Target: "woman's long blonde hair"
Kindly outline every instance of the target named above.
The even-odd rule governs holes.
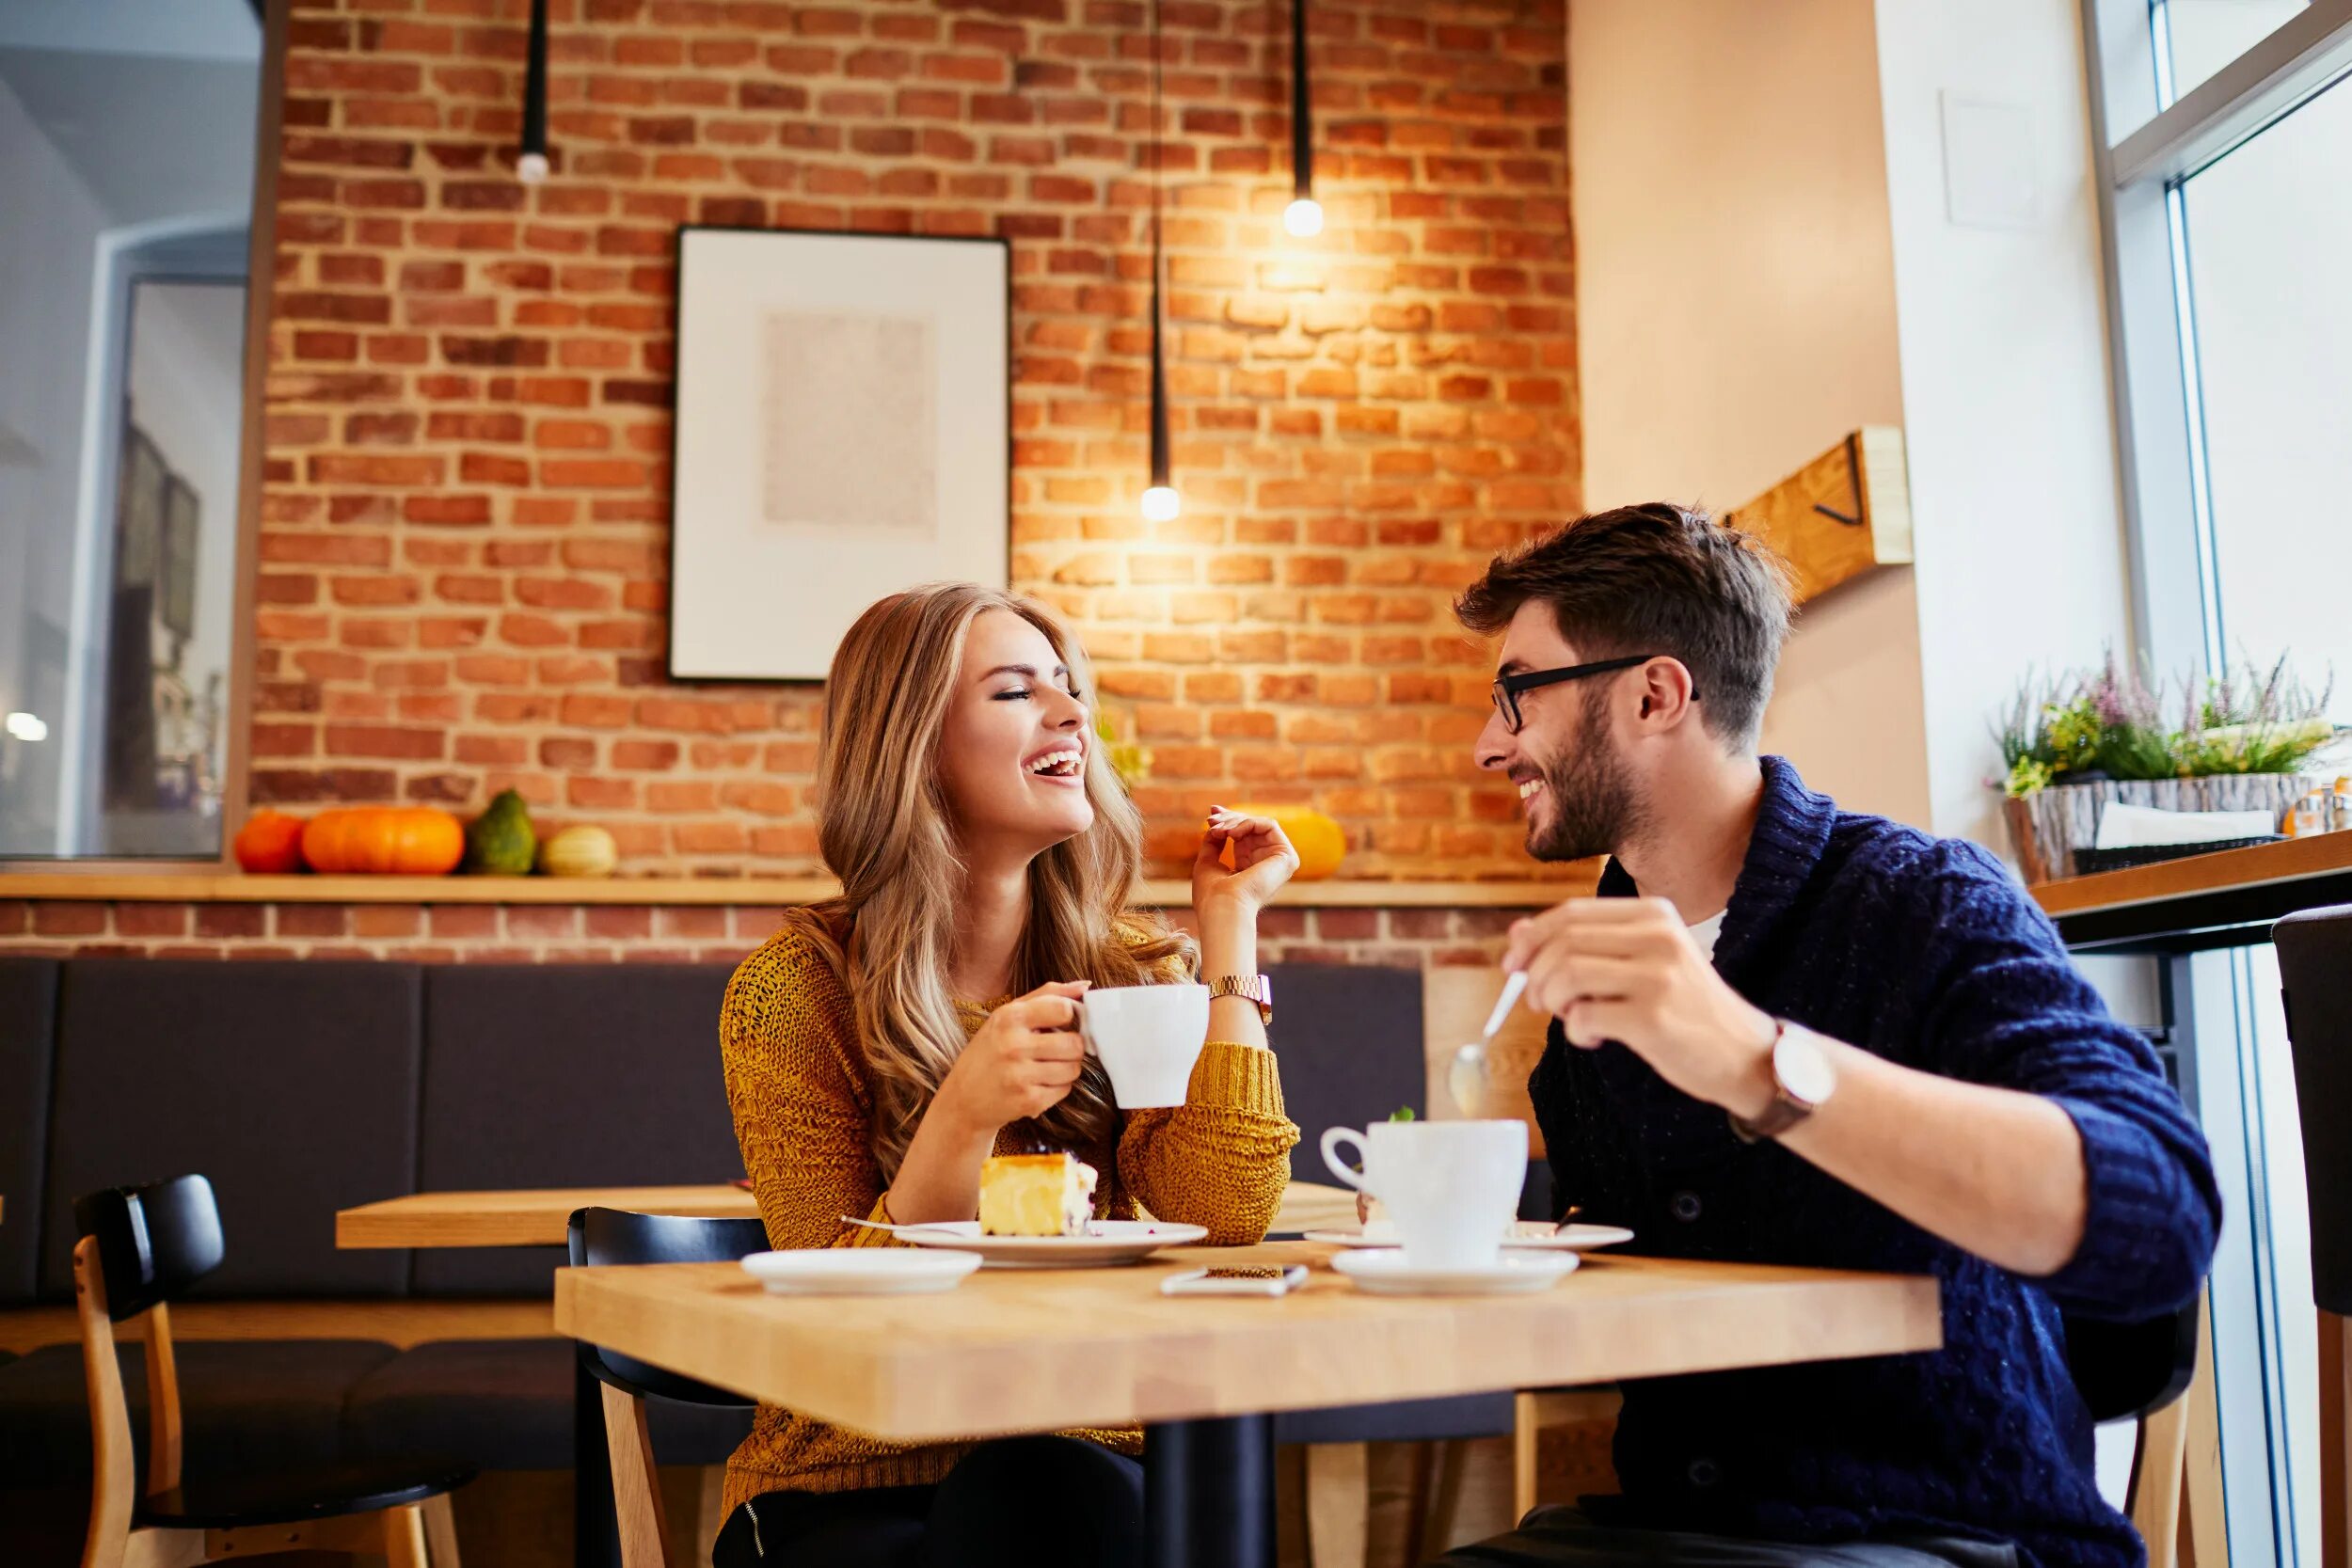
[[[840,898],[794,912],[789,923],[812,936],[844,976],[876,1093],[870,1145],[886,1180],[894,1178],[918,1123],[967,1039],[949,985],[963,871],[942,784],[939,749],[970,626],[985,610],[1006,610],[1039,628],[1070,672],[1073,689],[1091,697],[1090,671],[1076,639],[1039,603],[969,583],[937,583],[897,593],[866,610],[843,640],[829,673],[817,767],[816,800],[821,857],[844,887]],[[1085,775],[1093,825],[1041,854],[1029,866],[1030,908],[1015,958],[1014,995],[1054,980],[1089,979],[1101,986],[1145,984],[1149,967],[1178,953],[1197,970],[1197,951],[1188,938],[1124,910],[1141,864],[1141,817],[1096,744],[1088,744]],[[1101,1143],[1115,1130],[1116,1115],[1103,1069],[1090,1057],[1072,1092],[1037,1122],[1041,1135],[1059,1148]]]

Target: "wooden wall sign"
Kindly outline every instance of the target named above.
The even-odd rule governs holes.
[[[1795,598],[1800,605],[1843,583],[1884,566],[1912,562],[1912,531],[1902,431],[1897,427],[1864,427],[1769,490],[1724,516],[1723,522],[1760,537],[1789,562],[1796,577]]]

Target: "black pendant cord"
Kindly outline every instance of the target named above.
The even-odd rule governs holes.
[[[1308,0],[1293,0],[1292,12],[1293,71],[1292,95],[1294,183],[1295,199],[1313,199],[1312,132],[1308,47]]]
[[[532,0],[521,132],[520,151],[525,161],[536,157],[538,164],[520,172],[526,182],[544,178],[548,149],[547,98],[548,89],[548,0]]]
[[[1168,406],[1163,338],[1163,303],[1162,197],[1164,151],[1162,137],[1162,56],[1159,0],[1151,0],[1150,33],[1152,56],[1151,104],[1152,166],[1151,330],[1151,485],[1168,488],[1170,470]]]

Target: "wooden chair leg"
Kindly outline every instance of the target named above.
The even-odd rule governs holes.
[[[623,1568],[667,1568],[667,1529],[659,1475],[650,1445],[644,1401],[609,1385],[599,1384],[610,1457],[619,1547]]]
[[[427,1543],[423,1512],[420,1505],[411,1504],[385,1510],[379,1516],[383,1546],[389,1568],[428,1568]]]
[[[92,1498],[82,1568],[123,1568],[129,1548],[132,1513],[136,1499],[135,1460],[104,1283],[94,1237],[83,1237],[73,1249],[77,1311],[93,1437]]]
[[[2176,1568],[2182,1493],[2185,1480],[2188,1419],[2186,1396],[2140,1420],[2128,1499],[2129,1516],[2148,1547],[2148,1568]]]
[[[1306,1481],[1310,1560],[1313,1568],[1365,1568],[1370,1498],[1368,1448],[1364,1443],[1315,1444],[1306,1449]]]
[[[429,1499],[421,1505],[432,1568],[461,1568],[452,1495],[443,1493]]]
[[[1521,1390],[1514,1398],[1514,1488],[1513,1521],[1515,1526],[1536,1507],[1537,1475],[1537,1447],[1540,1429],[1537,1394]]]
[[[2210,1327],[2210,1294],[2201,1307],[2198,1355],[2191,1384],[2181,1402],[2185,1406],[2185,1446],[2183,1515],[2187,1528],[2182,1532],[2188,1544],[2182,1568],[2228,1568],[2229,1561],[2213,1347]]]
[[[2352,1320],[2322,1309],[2317,1315],[2322,1568],[2352,1568]]]

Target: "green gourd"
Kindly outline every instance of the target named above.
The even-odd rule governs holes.
[[[532,867],[537,841],[523,799],[511,787],[495,797],[486,810],[466,829],[466,853],[460,871],[469,874],[521,876],[529,874]]]

